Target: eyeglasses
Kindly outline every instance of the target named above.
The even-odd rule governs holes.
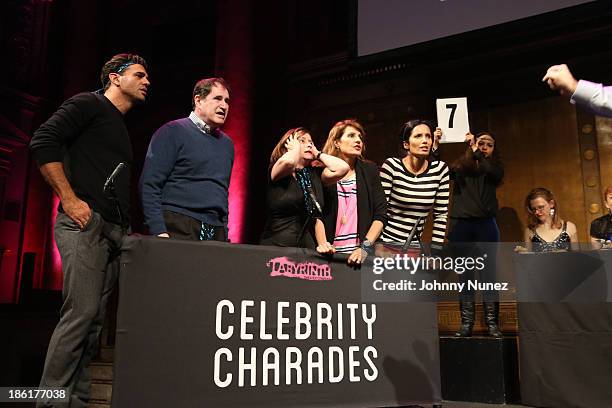
[[[534,207],[530,208],[531,213],[544,212],[546,208],[546,205],[543,205],[533,208]]]

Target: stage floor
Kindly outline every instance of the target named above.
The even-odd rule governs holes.
[[[519,405],[497,404],[490,404],[470,402],[448,401],[443,401],[442,406],[444,408],[493,408],[497,407],[512,408],[532,408],[525,405]]]

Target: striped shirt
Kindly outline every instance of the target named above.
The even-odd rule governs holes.
[[[435,160],[429,163],[427,169],[417,176],[410,172],[399,158],[388,158],[382,165],[380,175],[382,184],[388,203],[387,213],[388,221],[382,233],[383,242],[403,243],[409,237],[412,227],[418,218],[422,217],[418,227],[418,233],[422,232],[426,218],[430,210],[433,209],[433,227],[432,242],[443,243],[446,231],[449,199],[449,169],[446,163]]]
[[[338,207],[335,236],[333,244],[337,253],[351,253],[354,249],[358,248],[360,243],[358,235],[357,192],[356,178],[347,180],[337,182]]]

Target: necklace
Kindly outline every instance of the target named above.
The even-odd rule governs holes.
[[[342,180],[338,182],[339,190],[343,193],[342,195],[344,203],[343,214],[341,218],[341,224],[344,225],[348,223],[348,213],[349,207],[350,193],[352,192],[353,186],[355,182],[355,178],[350,179]]]

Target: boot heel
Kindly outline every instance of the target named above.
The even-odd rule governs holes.
[[[484,311],[485,323],[488,329],[488,335],[495,338],[499,338],[503,337],[503,335],[499,328],[498,324],[499,312],[499,302],[484,302]]]
[[[474,324],[475,318],[475,302],[460,302],[461,325],[459,329],[455,334],[456,337],[471,337],[472,333],[472,329]]]

